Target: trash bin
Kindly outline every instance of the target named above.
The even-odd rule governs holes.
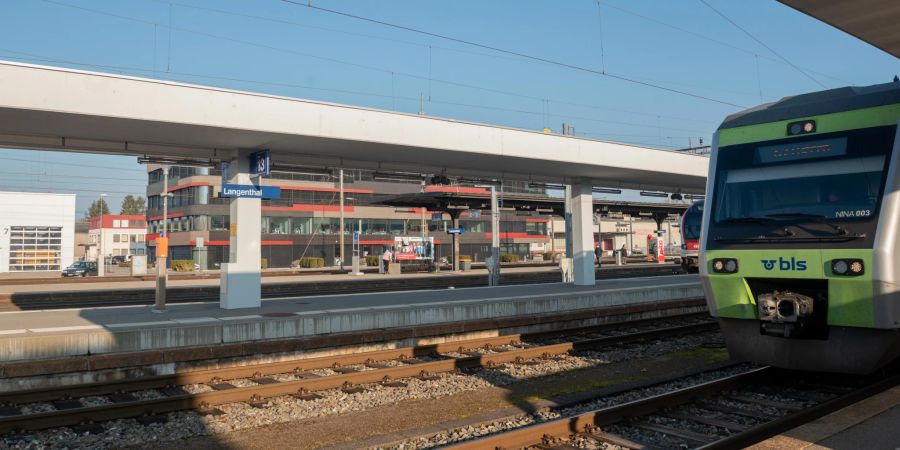
[[[464,271],[470,271],[472,266],[472,262],[470,261],[462,261],[461,263],[460,261],[461,270]]]

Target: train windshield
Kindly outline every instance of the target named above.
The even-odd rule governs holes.
[[[700,239],[701,233],[701,228],[703,209],[703,203],[701,202],[696,203],[685,212],[683,219],[682,228],[683,240],[696,240]]]
[[[787,220],[800,217],[837,219],[850,218],[866,218],[875,214],[881,194],[881,186],[884,156],[791,164],[775,167],[758,167],[725,171],[720,180],[721,203],[716,216],[717,221],[758,219]]]
[[[712,216],[717,224],[747,222],[763,223],[787,221],[794,222],[824,220],[832,221],[869,220],[877,218],[893,137],[893,126],[847,132],[842,136],[746,145],[720,152],[716,176],[715,208]]]

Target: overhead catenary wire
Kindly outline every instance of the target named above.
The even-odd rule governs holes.
[[[146,174],[146,170],[136,169],[131,169],[119,167],[107,166],[100,166],[92,164],[85,164],[66,162],[43,161],[20,158],[0,157],[0,160],[9,161],[25,162],[39,164],[49,164],[79,167],[98,168],[102,168],[120,171],[131,171],[140,172]]]
[[[711,5],[705,0],[698,0],[722,18],[741,31],[749,37],[765,48],[806,77],[821,87],[826,89],[826,86],[818,80],[773,49],[742,27]]]
[[[536,61],[483,52],[472,51],[436,45],[432,43],[425,43],[350,31],[298,22],[281,18],[269,17],[221,9],[162,0],[146,0],[164,4],[171,4],[181,7],[252,19],[341,34],[409,45],[427,47],[429,52],[429,64],[431,64],[431,52],[435,49],[506,60],[546,64]],[[541,99],[523,94],[505,91],[474,85],[437,79],[433,81],[469,88],[483,90],[510,96],[537,100]],[[555,102],[580,107],[656,117],[656,114],[605,107],[558,99],[550,99]],[[679,120],[697,120],[692,118],[662,115],[663,118]],[[427,79],[430,93],[431,72],[429,72]],[[602,41],[600,51],[605,52]]]
[[[700,39],[751,55],[757,55],[757,52],[712,37],[681,27],[666,22],[613,4],[609,2],[605,2],[602,6],[617,10],[623,13],[649,21],[670,29],[693,36]],[[846,84],[853,84],[852,82],[818,71],[806,68],[806,70],[840,82]],[[783,60],[762,55],[758,55],[764,59],[781,64],[786,64]]]
[[[628,77],[614,74],[578,65],[527,54],[517,51],[505,49],[490,45],[410,27],[322,7],[311,3],[303,3],[291,0],[280,0],[283,2],[306,7],[320,11],[403,30],[463,44],[533,60],[577,71],[615,79],[626,82],[703,100],[740,108],[746,107],[728,101],[642,81]]]
[[[392,74],[428,82],[432,81],[443,84],[521,98],[543,101],[544,98],[466,83],[410,73],[379,67],[365,65],[335,58],[305,53],[291,49],[253,42],[182,27],[172,27],[174,30],[226,41],[292,54],[368,70],[376,71],[388,75]],[[166,25],[144,19],[90,8],[54,0],[42,0],[47,3],[107,16],[165,28],[170,28]],[[562,99],[550,99],[556,103],[604,111],[621,112],[655,118],[657,114],[603,107]],[[693,118],[681,117],[664,115],[663,118],[678,120],[697,121]],[[240,16],[247,16],[263,20],[271,20],[267,18],[239,13],[231,13]],[[238,80],[232,77],[231,80],[262,84],[269,83],[250,80]],[[206,9],[218,12],[229,13],[223,10],[194,7],[200,9]],[[216,76],[200,75],[187,75],[200,77],[217,78]],[[182,5],[178,3],[166,2],[160,0],[154,0],[167,4]],[[386,98],[392,98],[393,96],[381,94]],[[367,95],[377,96],[378,94],[368,93]],[[224,76],[219,79],[229,79]],[[351,94],[353,91],[344,91]],[[307,87],[311,89],[318,89],[313,87]],[[314,27],[330,30],[322,27]],[[270,19],[281,22],[285,21]]]

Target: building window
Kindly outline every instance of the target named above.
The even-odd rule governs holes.
[[[291,217],[268,217],[268,234],[290,234],[291,230]]]
[[[114,234],[113,237],[113,242],[115,243],[119,243],[120,241],[120,235],[118,234]]]
[[[210,217],[210,230],[217,231],[228,230],[230,226],[230,217],[223,215],[215,215]]]
[[[296,218],[292,218],[293,234],[297,234],[306,235],[312,234],[312,218]]]
[[[10,271],[45,271],[60,270],[61,260],[61,241],[62,227],[37,227],[11,226],[10,231]]]

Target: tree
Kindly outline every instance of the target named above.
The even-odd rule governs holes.
[[[135,197],[129,194],[123,198],[120,214],[125,215],[144,215],[146,211],[146,206],[144,197],[140,196]]]
[[[98,216],[102,214],[109,214],[110,212],[106,201],[102,198],[94,201],[90,206],[88,210],[88,217],[94,217]]]

